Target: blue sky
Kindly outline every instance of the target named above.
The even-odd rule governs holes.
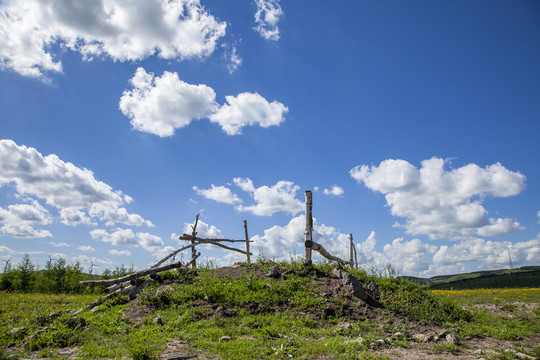
[[[63,257],[97,273],[123,264],[143,269],[180,245],[178,235],[187,231],[200,212],[199,236],[243,239],[243,219],[247,220],[255,256],[283,259],[303,255],[304,191],[313,190],[316,240],[337,255],[348,255],[347,234],[353,234],[363,267],[380,268],[390,263],[402,274],[425,276],[510,267],[540,264],[540,141],[540,5],[535,1],[343,1],[338,3],[265,0],[246,1],[150,0],[126,2],[117,0],[73,1],[0,0],[0,197],[0,259],[17,263],[26,252],[41,267],[50,258]],[[202,257],[221,267],[243,259],[236,254],[201,246]]]

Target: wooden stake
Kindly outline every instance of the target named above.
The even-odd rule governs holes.
[[[244,221],[245,239],[246,247],[247,263],[249,264],[251,263],[250,258],[250,244],[248,233],[247,222],[245,219]]]
[[[305,202],[306,206],[305,215],[306,222],[305,235],[305,266],[311,266],[312,262],[312,249],[313,245],[312,236],[313,225],[312,212],[312,191],[305,191]]]
[[[194,226],[192,227],[193,231],[192,230],[191,242],[193,246],[195,243],[195,238],[197,234],[196,229],[198,222],[198,221],[200,214],[197,214],[196,216],[196,220]],[[192,248],[192,259],[196,259],[196,249],[194,245]],[[192,268],[194,270],[196,270],[196,261],[193,261]]]

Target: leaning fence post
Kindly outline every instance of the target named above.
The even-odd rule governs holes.
[[[247,263],[250,264],[250,249],[248,231],[247,225],[247,221],[245,219],[244,222],[244,226],[245,234],[247,259]]]
[[[193,232],[192,230],[191,240],[191,244],[194,245],[195,243],[196,236],[197,234],[196,230],[200,214],[197,214],[196,216],[196,220],[194,226],[192,226]],[[192,248],[192,260],[193,258],[192,269],[195,270],[196,268],[196,256],[197,254],[195,246],[194,246]]]
[[[313,244],[312,237],[313,222],[312,213],[312,191],[305,191],[305,197],[306,207],[305,216],[306,220],[305,239],[305,266],[311,266],[312,262],[312,248]]]

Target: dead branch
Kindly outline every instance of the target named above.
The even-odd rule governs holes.
[[[331,255],[323,246],[312,241],[311,240],[310,249],[318,251],[321,255],[332,261],[336,261],[341,264],[344,265],[349,264],[349,262],[342,259],[338,257]]]
[[[125,282],[144,276],[159,272],[182,267],[183,265],[181,261],[155,268],[151,268],[139,271],[129,275],[114,279],[98,280],[94,280],[82,281],[77,284],[80,286],[107,286],[120,283]]]
[[[189,248],[195,247],[195,246],[201,244],[196,242],[195,243],[185,246],[172,252],[168,255],[153,265],[152,266],[151,268],[155,268],[157,267],[166,261],[170,258],[174,256],[180,252]],[[191,240],[191,239],[192,238],[188,239]]]
[[[209,239],[195,238],[195,240],[201,243],[206,244],[210,244],[218,246],[228,250],[235,251],[239,252],[245,255],[247,255],[246,251],[231,247],[222,244],[218,242],[221,239]],[[184,235],[179,238],[182,240],[191,240],[191,236],[189,235],[184,234]],[[245,242],[245,239],[240,241]],[[252,255],[252,253],[249,254]]]

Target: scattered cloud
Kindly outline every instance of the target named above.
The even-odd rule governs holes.
[[[91,60],[97,57],[107,57],[115,61],[133,61],[156,55],[164,59],[174,59],[203,58],[214,52],[218,40],[225,35],[226,23],[217,20],[201,5],[199,0],[150,0],[131,2],[118,0],[74,2],[70,1],[32,0],[21,1],[6,0],[0,6],[0,67],[11,69],[22,75],[45,79],[45,72],[62,72],[62,64],[59,58],[62,49],[68,49],[81,54],[85,60]],[[60,51],[53,51],[60,47]]]
[[[198,237],[203,238],[219,239],[224,238],[220,229],[219,229],[213,225],[210,225],[201,220],[199,220],[197,224],[196,232]],[[194,222],[192,223],[184,223],[183,234],[191,234],[193,230]],[[175,236],[175,239],[178,239],[178,236]]]
[[[278,23],[283,13],[278,0],[255,0],[256,9],[255,18],[256,27],[254,28],[264,39],[278,41],[280,36],[279,33]]]
[[[230,75],[237,71],[240,66],[241,66],[243,59],[238,55],[236,46],[234,45],[230,45],[224,44],[221,46],[225,49],[225,53],[224,55],[227,62],[227,69]]]
[[[46,225],[52,222],[49,212],[35,200],[30,200],[31,204],[23,204],[9,205],[7,210],[0,207],[0,223],[2,226],[0,229],[3,235],[21,238],[49,238],[53,235],[47,230],[36,230],[34,225]],[[0,187],[2,184],[2,175],[0,175]],[[0,159],[2,158],[2,154],[0,152]],[[0,151],[1,149],[1,142],[0,144]]]
[[[142,68],[138,68],[134,76],[130,81],[132,89],[124,91],[119,103],[119,107],[123,114],[131,119],[131,125],[136,130],[164,137],[173,136],[176,130],[188,126],[192,121],[207,118],[212,122],[219,124],[228,135],[240,135],[243,127],[257,125],[265,128],[278,125],[285,120],[284,115],[289,110],[286,106],[276,101],[270,102],[257,93],[242,93],[237,96],[226,96],[227,104],[220,106],[215,101],[216,95],[213,89],[205,85],[194,85],[188,84],[181,80],[176,72],[164,72],[161,77],[155,77],[153,73],[148,73]]]
[[[292,218],[288,224],[284,226],[277,225],[265,230],[263,235],[256,235],[252,237],[253,242],[253,248],[259,256],[281,260],[288,260],[292,257],[304,255],[305,247],[304,248],[305,215],[301,215]],[[317,219],[314,217],[313,240],[321,245],[332,254],[348,261],[348,234],[342,233],[334,227],[323,224],[319,225]],[[314,258],[318,258],[322,259],[317,252],[313,253]]]
[[[196,186],[193,187],[197,194],[220,203],[233,204],[242,202],[242,200],[228,188],[224,186],[216,186],[212,183],[210,189],[200,189]]]
[[[435,246],[417,239],[407,240],[400,238],[395,239],[390,243],[383,246],[383,251],[379,252],[375,249],[377,242],[375,232],[371,232],[368,238],[363,242],[356,245],[359,252],[359,263],[365,266],[370,263],[380,270],[385,268],[389,263],[400,274],[423,276],[431,276],[451,274],[480,269],[497,269],[509,267],[511,256],[514,266],[520,266],[540,261],[540,234],[533,240],[512,243],[491,241],[477,238],[459,241],[450,246],[446,245]]]
[[[130,229],[123,229],[119,228],[111,232],[109,232],[103,229],[97,229],[90,231],[90,236],[95,240],[99,240],[106,243],[109,243],[115,246],[129,246],[140,247],[150,252],[158,251],[164,244],[160,237],[146,233],[140,233],[142,232],[135,233]]]
[[[58,242],[60,243],[54,242],[49,242],[49,244],[55,247],[70,247],[71,245],[65,242]]]
[[[111,249],[113,250],[109,250],[108,252],[110,255],[119,256],[131,256],[131,252],[127,250],[117,250]]]
[[[252,180],[248,178],[233,178],[234,184],[242,190],[249,193],[251,198],[255,201],[255,205],[244,206],[242,200],[228,188],[224,186],[216,186],[212,184],[210,189],[200,189],[196,186],[192,187],[198,194],[215,201],[235,205],[235,209],[241,212],[249,212],[258,216],[271,216],[278,212],[283,212],[295,215],[304,210],[304,203],[295,198],[296,194],[300,187],[289,181],[278,181],[274,186],[262,186],[258,188],[255,187]]]
[[[144,219],[138,214],[130,214],[123,206],[130,203],[133,199],[118,190],[114,190],[108,185],[96,179],[90,170],[78,167],[71,163],[63,161],[53,154],[44,156],[32,147],[20,146],[11,140],[0,140],[0,186],[6,184],[14,184],[18,194],[24,196],[33,196],[44,200],[49,205],[58,209],[63,223],[69,225],[92,224],[91,219],[136,226],[144,225],[153,226],[151,222]],[[5,224],[2,231],[7,235],[19,237],[51,237],[51,233],[45,230],[37,231],[32,228],[32,224],[39,224],[43,225],[51,223],[49,212],[34,200],[32,204],[10,205],[7,210],[0,210],[0,217],[9,220],[0,220]]]
[[[14,250],[11,249],[4,245],[0,245],[0,253],[14,253]]]
[[[438,157],[423,161],[420,169],[403,160],[385,160],[378,166],[357,166],[350,171],[350,175],[359,183],[363,183],[367,188],[384,194],[392,215],[407,218],[406,223],[402,225],[408,234],[416,235],[424,234],[433,239],[448,238],[457,238],[474,235],[487,236],[496,236],[523,229],[519,223],[507,218],[487,218],[487,210],[481,205],[485,197],[507,197],[516,195],[525,189],[525,176],[517,172],[512,172],[498,163],[482,168],[474,164],[469,164],[457,169],[448,170],[444,168],[448,162]]]
[[[337,185],[333,185],[330,189],[326,189],[326,187],[323,191],[324,194],[329,196],[336,197],[342,196],[344,193],[344,192],[343,188]]]
[[[270,102],[257,93],[250,93],[244,92],[235,97],[233,96],[226,96],[227,104],[222,105],[217,111],[210,115],[209,119],[213,122],[218,123],[228,135],[237,135],[241,134],[242,128],[246,126],[253,126],[258,125],[264,128],[280,125],[285,119],[284,114],[288,112],[288,108],[281,103],[276,101]]]
[[[285,212],[294,215],[303,210],[304,206],[303,202],[295,198],[296,194],[300,187],[289,181],[279,181],[274,185],[270,187],[265,185],[258,188],[255,188],[250,178],[243,179],[241,178],[234,178],[234,183],[245,191],[250,192],[256,204],[248,206],[237,205],[236,209],[242,212],[249,212],[259,216],[271,216],[278,212]]]
[[[77,249],[84,252],[94,252],[97,250],[95,249],[91,246],[85,246],[81,245],[83,246],[78,246],[78,248]]]
[[[216,95],[213,89],[205,85],[192,85],[180,80],[176,72],[164,72],[161,77],[154,77],[154,73],[148,73],[142,68],[138,68],[134,76],[130,81],[133,90],[124,91],[119,104],[122,113],[131,118],[131,124],[135,130],[152,134],[162,137],[168,137],[173,135],[175,130],[189,125],[192,121],[208,116],[217,106],[215,99]]]

